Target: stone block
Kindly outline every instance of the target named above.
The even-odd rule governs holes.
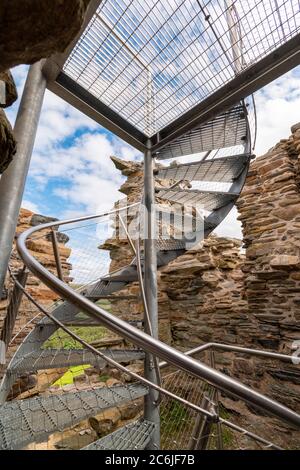
[[[50,57],[53,53],[63,52],[79,31],[83,22],[85,12],[90,0],[47,0],[24,0],[21,2],[18,0],[2,0],[0,10],[0,72],[7,70],[19,64],[31,64],[36,62],[43,58]]]

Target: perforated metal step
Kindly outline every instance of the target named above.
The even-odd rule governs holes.
[[[87,350],[82,349],[62,350],[45,349],[31,352],[18,361],[14,363],[13,368],[10,369],[10,372],[20,374],[22,373],[55,368],[61,368],[88,364],[102,368],[106,366],[106,361],[99,356]],[[144,359],[144,354],[142,351],[134,350],[101,350],[108,357],[120,363],[129,363],[133,361]]]
[[[209,211],[216,210],[224,206],[230,202],[237,199],[238,195],[234,193],[226,192],[219,192],[199,190],[188,190],[173,189],[169,190],[162,190],[158,193],[158,197],[162,199],[170,201],[181,204],[200,205],[202,209]]]
[[[121,405],[129,401],[133,401],[146,395],[149,391],[144,385],[132,384],[127,386],[116,386],[109,388],[105,387],[97,388],[90,390],[71,393],[66,393],[44,398],[39,397],[31,399],[7,403],[0,408],[0,450],[9,450],[20,449],[30,443],[37,442],[41,442],[49,435],[63,430],[99,413],[103,410]]]
[[[154,156],[158,159],[169,159],[208,151],[216,149],[244,145],[247,132],[247,119],[243,104],[238,104],[228,111],[218,116],[212,120],[199,127],[194,129],[175,140],[161,149]]]
[[[127,283],[128,282],[114,281],[115,282],[101,280],[95,284],[92,289],[89,289],[89,293],[85,295],[89,300],[95,301],[102,297],[110,295],[121,290],[126,287]]]
[[[83,450],[141,450],[145,449],[150,440],[155,429],[155,425],[148,421],[138,421],[125,426],[119,429],[113,433],[103,438],[84,448]]]
[[[242,172],[250,157],[250,155],[241,154],[243,155],[228,156],[227,157],[188,163],[175,165],[159,169],[157,176],[158,178],[163,179],[179,181],[185,180],[190,181],[200,181],[229,183],[234,181]]]

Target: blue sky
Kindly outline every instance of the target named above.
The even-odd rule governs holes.
[[[139,159],[142,155],[137,151],[51,93],[47,90],[22,206],[42,214],[60,218],[93,213],[100,213],[111,208],[113,204],[121,195],[118,190],[122,182],[120,172],[116,170],[109,157],[114,155],[124,159]],[[300,121],[300,68],[297,68],[269,85],[256,94],[258,121],[258,137],[256,149],[257,156],[263,154],[279,140],[290,136],[290,126]],[[240,226],[236,219],[236,211],[233,211],[218,229],[218,233],[222,235],[241,237]],[[14,68],[13,73],[21,96],[27,69],[26,65]],[[19,101],[8,110],[8,116],[13,125]]]

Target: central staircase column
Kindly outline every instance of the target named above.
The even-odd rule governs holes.
[[[157,284],[157,262],[156,239],[155,233],[156,227],[154,173],[154,161],[152,156],[150,140],[148,143],[148,149],[145,153],[144,160],[144,212],[145,216],[144,225],[144,271],[145,293],[153,336],[158,339],[158,317]],[[160,418],[159,407],[156,403],[158,398],[158,392],[150,389],[150,393],[145,397],[144,416],[146,420],[152,422],[156,425],[156,429],[147,448],[153,450],[160,448]],[[146,353],[145,364],[145,377],[153,383],[157,383],[157,377],[152,356]],[[145,318],[145,331],[150,334]]]

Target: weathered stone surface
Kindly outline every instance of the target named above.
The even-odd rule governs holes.
[[[272,258],[270,262],[270,266],[274,268],[287,267],[296,268],[294,267],[300,266],[300,260],[299,256],[291,255],[277,255]]]
[[[13,334],[20,333],[13,344],[9,347],[7,355],[7,362],[30,331],[41,318],[38,318],[24,329],[25,325],[37,315],[37,311],[27,299],[23,297],[18,317],[15,326]],[[52,244],[48,237],[49,231],[44,231],[42,237],[34,240],[28,240],[29,248],[34,257],[38,259],[52,272],[56,275],[56,267]],[[27,290],[37,302],[46,307],[51,305],[57,299],[57,295],[49,289],[37,278],[33,275],[29,274],[27,285]],[[52,220],[43,216],[37,215],[26,209],[21,209],[18,221],[18,227],[16,235],[38,224],[38,220],[41,223]],[[70,249],[59,241],[58,245],[64,274],[64,278],[68,281],[71,269],[71,265],[67,261],[71,253]],[[23,266],[14,245],[12,252],[11,261],[10,265],[14,272],[18,272]],[[0,332],[7,312],[8,299],[0,303]],[[43,377],[44,383],[47,378],[45,374],[36,376],[39,382],[35,389],[45,389],[45,384],[40,383]],[[9,298],[12,287],[11,283],[7,280],[6,286],[9,292]],[[28,388],[23,384],[20,389],[19,393],[25,392]],[[54,378],[48,373],[50,382]],[[60,370],[52,373],[55,374],[60,373]],[[59,240],[59,231],[57,234]]]
[[[3,110],[0,108],[0,175],[5,171],[11,162],[16,152],[16,142],[14,138],[12,128]]]
[[[2,71],[4,72],[0,72],[0,108],[5,108],[10,106],[17,100],[18,96],[18,95],[15,83],[12,74],[8,71]],[[2,91],[2,86],[4,90],[4,96],[1,95]],[[1,85],[1,81],[3,84],[5,85]]]
[[[241,251],[241,241],[211,236],[199,246],[160,269],[158,274],[159,298],[159,326],[161,338],[181,349],[189,349],[203,342],[214,341],[276,351],[291,354],[293,340],[299,339],[300,303],[300,245],[299,241],[300,187],[300,134],[298,126],[293,135],[276,145],[265,155],[252,162],[245,187],[237,204],[244,233],[245,255]],[[244,383],[269,395],[284,403],[287,396],[289,405],[295,409],[300,409],[293,387],[298,387],[299,375],[292,364],[288,372],[279,362],[261,360],[253,357],[238,357],[233,353],[216,354],[216,362],[222,371],[240,379]],[[120,190],[127,194],[130,202],[136,202],[140,196],[140,186],[142,178],[142,167],[135,162],[126,162],[114,159],[115,165],[127,179]],[[111,253],[112,269],[131,260],[132,254],[127,243],[119,244],[114,238],[106,244]],[[113,304],[113,312],[126,318],[129,310],[143,316],[143,309],[116,300]],[[278,382],[288,384],[281,394]],[[137,286],[127,289],[127,293],[136,292]],[[244,405],[245,415],[252,416],[249,409]],[[162,332],[162,318],[165,323]]]
[[[113,408],[103,412],[95,417],[89,419],[89,424],[97,434],[99,438],[106,435],[114,430],[121,418],[121,414],[118,408]]]
[[[0,7],[0,72],[7,70],[19,64],[31,64],[49,56],[57,52],[63,52],[80,30],[84,17],[85,12],[90,0],[53,0],[50,2],[46,0],[2,0]]]

